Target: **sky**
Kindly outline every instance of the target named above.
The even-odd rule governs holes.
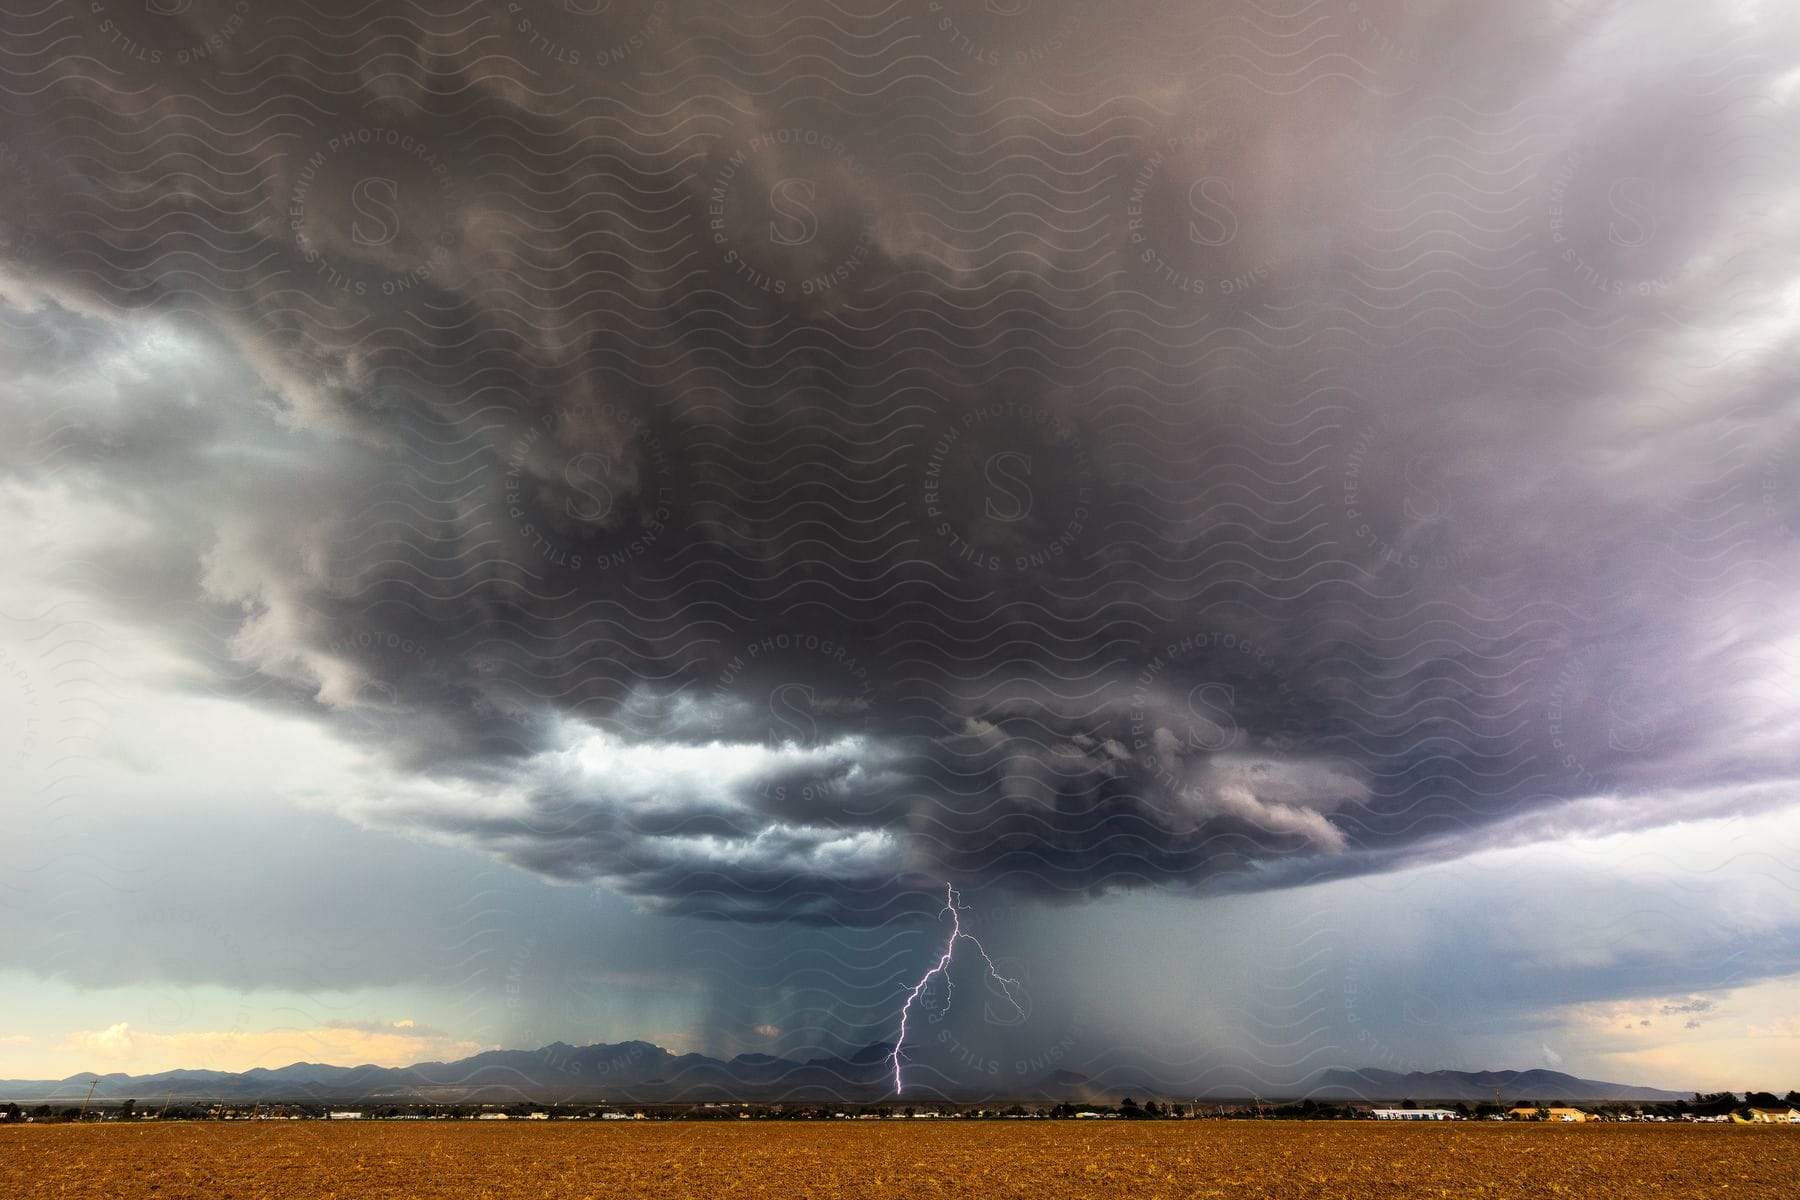
[[[1681,1090],[1800,1088],[1800,158],[1800,13],[1778,3],[1034,0],[787,0],[722,7],[691,0],[323,0],[273,7],[233,0],[43,0],[0,15],[0,1023],[0,1076],[454,1059],[486,1048],[647,1039],[679,1052],[831,1055],[893,1040],[905,995],[943,950],[948,887],[1019,1005],[963,953],[926,997],[909,1059],[937,1080],[1027,1083],[1051,1070],[1275,1095],[1327,1067],[1548,1069]]]

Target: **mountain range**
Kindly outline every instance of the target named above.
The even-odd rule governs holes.
[[[751,1053],[724,1060],[697,1054],[676,1054],[645,1041],[575,1046],[559,1042],[533,1050],[491,1050],[452,1062],[427,1062],[404,1067],[344,1066],[300,1062],[279,1068],[242,1071],[174,1070],[142,1075],[100,1074],[93,1095],[106,1101],[172,1095],[185,1099],[223,1100],[484,1103],[599,1101],[644,1103],[724,1101],[877,1101],[893,1097],[891,1046],[876,1042],[847,1057],[824,1056],[801,1061]],[[1402,1074],[1372,1069],[1323,1069],[1281,1094],[1319,1100],[1485,1101],[1499,1091],[1504,1101],[1682,1100],[1688,1093],[1584,1079],[1549,1070],[1465,1072],[1448,1070]],[[1060,1070],[1001,1089],[925,1081],[908,1092],[925,1100],[996,1098],[1103,1103],[1131,1094],[1182,1097],[1186,1090],[1138,1079],[1134,1086],[1102,1082],[1071,1071]],[[88,1072],[59,1080],[0,1080],[0,1103],[83,1098],[96,1076]]]
[[[1321,1072],[1311,1080],[1305,1094],[1315,1100],[1398,1099],[1480,1102],[1494,1100],[1497,1089],[1503,1102],[1509,1104],[1523,1100],[1589,1102],[1606,1100],[1643,1102],[1688,1099],[1693,1093],[1583,1079],[1552,1070],[1439,1071],[1402,1073],[1368,1068],[1357,1070],[1332,1069]]]

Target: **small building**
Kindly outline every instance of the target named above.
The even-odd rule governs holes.
[[[1598,1119],[1591,1114],[1579,1109],[1566,1107],[1514,1107],[1508,1114],[1509,1119],[1518,1120],[1534,1120],[1541,1119],[1554,1122],[1579,1123]]]
[[[1460,1115],[1455,1110],[1439,1108],[1373,1108],[1370,1115],[1375,1119],[1390,1120],[1450,1120],[1459,1119]]]
[[[1767,1108],[1763,1107],[1751,1107],[1747,1118],[1750,1123],[1777,1123],[1800,1124],[1800,1110],[1790,1107]]]
[[[328,1119],[341,1120],[363,1119],[364,1113],[357,1111],[330,1111],[326,1114]]]

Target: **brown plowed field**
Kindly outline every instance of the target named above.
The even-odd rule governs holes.
[[[0,1197],[190,1200],[391,1200],[621,1197],[893,1200],[948,1197],[1279,1198],[1455,1197],[1600,1200],[1720,1196],[1743,1200],[1794,1195],[1800,1176],[1800,1129],[1715,1126],[1303,1123],[1207,1121],[1139,1123],[1035,1122],[434,1123],[262,1122],[147,1125],[35,1125],[0,1129]]]

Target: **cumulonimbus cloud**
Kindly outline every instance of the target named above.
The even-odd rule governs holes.
[[[656,0],[589,16],[556,6],[484,5],[469,18],[413,13],[413,41],[348,3],[274,15],[215,0],[170,15],[44,11],[11,44],[40,82],[9,100],[0,217],[11,230],[7,478],[37,496],[75,481],[96,505],[94,589],[233,700],[308,713],[441,787],[442,805],[346,798],[359,815],[472,843],[556,879],[603,881],[658,907],[723,915],[875,920],[951,878],[1064,897],[1124,886],[1259,887],[1455,851],[1565,803],[1658,788],[1754,786],[1791,763],[1800,678],[1793,668],[1794,362],[1769,299],[1790,283],[1792,114],[1776,67],[1795,32],[1777,16],[1696,18],[1683,38],[1570,4],[1521,5],[1476,19],[1393,3],[1326,15],[1319,45],[1250,6],[1100,23],[1077,6],[956,26],[829,7],[722,13]],[[826,51],[799,56],[793,21]]]

